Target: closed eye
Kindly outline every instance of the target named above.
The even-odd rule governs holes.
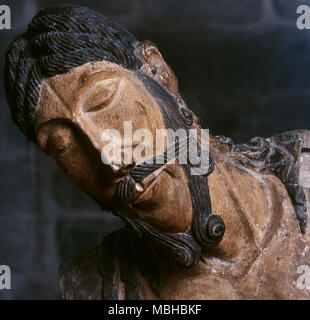
[[[88,96],[83,106],[83,110],[85,113],[101,111],[100,110],[108,106],[113,100],[117,91],[119,81],[113,81],[107,84],[106,81],[103,83],[98,83],[98,84],[92,91]]]

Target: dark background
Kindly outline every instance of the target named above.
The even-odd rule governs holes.
[[[12,1],[6,0],[1,3],[9,5],[12,11],[12,30],[0,30],[0,74],[3,74],[5,49],[15,36],[21,33],[38,9],[46,6],[69,3],[86,5],[116,20],[137,36],[139,40],[150,40],[156,43],[178,77],[181,91],[185,101],[204,122],[204,128],[210,128],[213,134],[223,134],[231,137],[238,143],[258,135],[269,136],[279,132],[295,129],[305,129],[310,127],[310,30],[299,31],[296,27],[296,9],[299,4],[310,4],[309,0],[298,1],[292,0],[186,0],[126,0],[52,1],[42,0]],[[0,264],[10,265],[12,273],[12,291],[0,291],[0,299],[59,299],[57,288],[57,270],[61,262],[96,245],[105,234],[121,226],[120,222],[109,214],[103,212],[89,199],[76,188],[51,160],[25,139],[11,121],[1,79],[0,94],[1,98],[0,129]]]

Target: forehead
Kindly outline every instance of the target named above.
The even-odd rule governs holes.
[[[74,68],[69,73],[58,75],[44,79],[41,85],[39,103],[36,111],[35,124],[35,129],[37,129],[44,123],[55,118],[72,118],[73,109],[76,103],[77,93],[82,94],[83,90],[87,91],[91,85],[99,81],[120,77],[124,78],[125,77],[132,82],[141,85],[134,73],[115,64],[105,61],[86,63],[81,66]]]

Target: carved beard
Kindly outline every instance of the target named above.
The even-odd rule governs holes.
[[[192,175],[190,173],[191,164],[183,164],[181,165],[188,179],[188,185],[191,195],[193,212],[193,216],[190,230],[184,233],[171,233],[161,232],[155,229],[140,219],[141,218],[134,217],[125,210],[126,203],[130,202],[131,193],[135,187],[135,183],[140,181],[153,172],[160,168],[163,164],[154,164],[156,161],[148,161],[140,165],[136,165],[124,179],[118,183],[114,200],[113,213],[118,216],[129,226],[134,230],[139,237],[146,236],[153,242],[170,253],[177,263],[187,267],[197,264],[200,258],[201,252],[201,248],[207,248],[219,244],[223,237],[225,230],[225,226],[221,217],[211,214],[211,204],[207,176]],[[191,112],[179,107],[174,98],[162,87],[158,83],[139,71],[134,74],[141,80],[148,91],[156,100],[160,107],[167,128],[171,128],[175,131],[183,127],[187,133],[193,124]],[[210,154],[210,167],[207,175],[213,171],[213,161]]]

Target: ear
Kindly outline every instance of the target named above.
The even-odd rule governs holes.
[[[145,41],[140,43],[137,48],[137,52],[139,56],[143,63],[142,69],[148,76],[152,78],[165,88],[176,100],[179,100],[178,83],[176,76],[168,65],[163,58],[156,45],[150,41]]]

